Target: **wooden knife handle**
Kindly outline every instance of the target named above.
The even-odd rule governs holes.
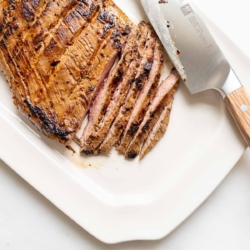
[[[241,88],[228,95],[225,99],[226,106],[227,106],[233,118],[241,133],[248,145],[249,147],[250,145],[250,97],[246,91],[244,87]]]

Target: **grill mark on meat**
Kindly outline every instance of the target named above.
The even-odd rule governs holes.
[[[70,109],[74,106],[74,111],[81,118],[79,124],[80,125],[85,117],[89,109],[89,105],[92,101],[99,89],[100,84],[102,83],[108,74],[111,69],[116,57],[117,57],[119,51],[115,50],[113,47],[113,42],[111,39],[107,44],[103,43],[103,46],[99,50],[94,59],[92,64],[88,70],[86,77],[77,85],[74,92],[70,96],[66,103],[67,110],[69,111],[64,113],[70,113]],[[88,99],[88,105],[81,104],[81,93],[85,92]],[[61,119],[65,121],[70,118],[67,116],[65,116]],[[100,77],[94,72],[101,72]],[[102,52],[106,56],[104,57],[101,56]]]
[[[49,0],[51,1],[47,2],[42,12],[33,25],[31,25],[29,30],[24,34],[23,39],[24,40],[28,40],[29,43],[34,45],[35,46],[36,46],[41,42],[48,36],[48,32],[57,26],[68,12],[77,4],[77,1],[69,0],[71,1],[63,0]]]
[[[22,7],[22,14],[26,21],[29,22],[34,21],[35,15],[35,14],[34,10],[30,4],[27,0],[23,0]]]
[[[115,16],[113,15],[109,15],[108,11],[104,9],[99,13],[98,19],[100,22],[104,24],[104,31],[105,33],[115,26]]]
[[[111,150],[111,149],[117,142],[126,126],[129,116],[132,107],[126,107],[125,105],[125,101],[123,100],[120,106],[120,108],[117,116],[115,117],[113,122],[109,130],[109,131],[104,140],[98,149],[98,152],[108,154]],[[126,99],[128,95],[128,92],[132,85],[135,81],[136,77],[139,73],[140,67],[139,67],[143,58],[145,50],[146,50],[147,39],[149,38],[149,29],[148,24],[147,26],[145,22],[141,22],[138,27],[140,31],[141,34],[139,34],[138,41],[137,60],[133,61],[130,68],[130,71],[126,77],[127,79],[128,86],[127,93],[124,93],[124,99]]]
[[[60,27],[62,30],[66,28],[62,26],[66,24],[68,28],[70,28],[67,21],[73,12],[75,12],[81,3],[80,2],[77,6],[75,1],[71,4],[71,6],[67,6],[67,7],[64,11],[64,15],[60,15],[60,17],[57,23],[49,26],[52,28],[48,30],[44,29],[46,28],[42,28],[37,32],[36,30],[36,35],[33,40],[33,46],[38,47],[43,42],[45,49],[48,43],[49,45],[49,41],[47,43],[46,39],[49,40],[52,38],[53,38],[56,32],[59,33],[60,33]],[[79,20],[80,22],[83,20]]]
[[[144,142],[148,137],[150,132],[153,128],[159,119],[164,110],[167,109],[169,114],[172,106],[174,94],[178,85],[179,75],[175,69],[170,75],[159,87],[150,106],[147,111],[145,115],[142,123],[141,123],[139,128],[131,143],[128,147],[125,153],[125,157],[130,158],[133,153],[134,159],[140,152]]]
[[[43,55],[41,55],[39,60],[37,64],[36,65],[39,70],[39,72],[44,80],[46,82],[50,81],[49,76],[49,75],[56,74],[56,69],[61,67],[59,66],[65,64],[64,63],[63,59],[60,57],[64,57],[68,56],[71,51],[72,47],[74,51],[75,44],[78,43],[79,39],[83,39],[80,37],[87,33],[88,32],[92,32],[91,27],[92,23],[96,23],[95,19],[98,14],[97,10],[88,22],[86,23],[86,27],[84,27],[78,32],[73,36],[71,32],[70,33],[69,37],[70,39],[63,44],[60,42],[61,38],[57,39],[58,45],[54,46],[52,50],[48,48]],[[50,67],[50,62],[56,60],[60,60],[60,61],[59,65],[55,68]],[[83,51],[79,51],[78,54],[83,53],[85,52]],[[69,47],[69,43],[66,47],[66,45],[69,41],[70,45]],[[51,40],[52,44],[53,40]],[[65,27],[67,27],[66,24]]]
[[[83,147],[82,151],[90,150],[94,150],[101,143],[105,136],[109,128],[110,124],[103,124],[106,113],[108,116],[108,108],[110,104],[111,99],[114,95],[115,91],[119,87],[122,82],[122,78],[126,73],[132,60],[130,58],[132,57],[134,46],[136,39],[137,30],[138,29],[134,28],[128,37],[127,42],[124,47],[122,56],[120,60],[107,79],[102,86],[95,99],[90,110],[89,119],[88,125],[87,125],[81,138],[82,143]]]
[[[61,81],[57,78],[59,77],[61,80],[61,75],[62,75],[60,71],[65,68],[65,62],[69,60],[70,60],[69,55],[73,54],[75,50],[77,52],[76,53],[81,55],[81,57],[76,57],[76,55],[72,55],[72,57],[74,56],[78,62],[79,65],[82,65],[83,69],[79,69],[80,72],[83,72],[81,78],[84,78],[85,72],[84,74],[84,70],[86,71],[88,62],[90,62],[95,57],[98,50],[102,44],[95,41],[92,42],[92,47],[95,46],[94,50],[95,52],[91,54],[86,52],[86,49],[81,46],[79,50],[77,46],[81,44],[77,41],[75,45],[69,53],[65,55],[61,58],[61,63],[57,67],[57,71],[55,71],[54,76],[53,74],[51,79],[50,77],[49,83],[46,88],[48,88],[50,93],[56,93],[59,87],[60,88],[60,81],[64,85],[65,80]],[[70,95],[74,90],[74,89],[77,85],[77,83],[70,85],[73,87],[67,91],[63,97],[67,101]],[[86,31],[85,30],[86,33],[82,33],[82,38],[87,33],[89,33],[90,34],[93,27],[90,25]],[[66,102],[62,101],[60,105],[64,106]],[[54,81],[59,83],[59,85],[57,86],[54,85]],[[61,117],[60,113],[58,117]],[[65,78],[67,79],[66,75]],[[103,41],[106,42],[106,40]]]
[[[34,9],[37,10],[37,7],[38,9],[39,3],[43,0],[31,0],[31,3]]]
[[[35,64],[38,59],[40,55],[45,51],[49,51],[49,48],[52,49],[51,45],[53,46],[53,41],[55,41],[61,45],[59,37],[65,33],[72,35],[70,31],[68,31],[68,27],[63,23],[64,18],[73,11],[76,6],[76,1],[71,1],[68,5],[66,0],[60,2],[60,9],[57,5],[59,2],[52,3],[50,12],[47,12],[47,15],[42,16],[42,18],[37,20],[37,21],[30,30],[28,34],[26,34],[25,38],[28,42],[30,51],[34,50],[33,57],[34,59],[32,60]],[[52,39],[52,44],[50,43]],[[54,44],[54,48],[55,46],[57,44]]]
[[[138,130],[140,125],[144,118],[149,105],[152,100],[159,82],[160,78],[160,73],[162,69],[163,61],[163,49],[161,43],[157,38],[155,47],[153,63],[147,63],[144,68],[148,71],[150,71],[148,79],[141,92],[138,98],[134,107],[127,126],[122,139],[120,146],[120,148],[126,149],[129,145],[135,134]]]
[[[154,51],[155,42],[154,33],[150,30],[148,39],[146,44],[146,48],[144,54],[142,62],[141,60],[140,68],[137,75],[136,79],[133,83],[131,88],[126,99],[125,103],[121,109],[120,112],[120,116],[124,116],[125,113],[126,115],[126,124],[125,122],[126,126],[133,110],[134,106],[141,91],[141,90],[147,81],[149,72],[145,67],[150,61],[151,64]],[[136,133],[137,129],[139,126],[139,124],[135,123],[128,132],[126,129],[124,134],[129,133],[132,135]],[[118,152],[124,153],[126,148],[123,147],[123,144],[118,144],[116,148]],[[123,137],[122,135],[121,140],[123,143]]]

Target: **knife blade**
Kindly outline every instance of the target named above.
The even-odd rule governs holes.
[[[223,95],[224,101],[244,138],[250,147],[250,98],[245,89],[240,82],[203,21],[197,10],[190,0],[141,0],[141,3],[150,21],[179,74],[185,83],[192,95],[206,90],[213,89],[218,91]]]

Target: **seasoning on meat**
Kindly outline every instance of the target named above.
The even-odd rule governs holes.
[[[141,153],[141,159],[153,148],[166,131],[174,95],[179,77],[175,70],[158,88],[163,62],[163,48],[151,26],[143,21],[137,25],[132,23],[126,15],[110,0],[1,0],[0,5],[0,69],[3,73],[12,90],[14,104],[40,131],[48,137],[61,143],[69,149],[74,151],[70,144],[74,140],[79,144],[83,153],[90,155],[103,153],[109,154],[113,146],[131,160]],[[80,139],[76,135],[88,115],[88,122]]]

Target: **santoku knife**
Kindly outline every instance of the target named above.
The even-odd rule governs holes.
[[[192,95],[206,90],[213,89],[218,91],[222,94],[224,101],[246,142],[250,147],[250,98],[245,89],[240,82],[235,74],[201,18],[198,14],[193,4],[188,0],[140,0],[150,21],[172,61]]]

